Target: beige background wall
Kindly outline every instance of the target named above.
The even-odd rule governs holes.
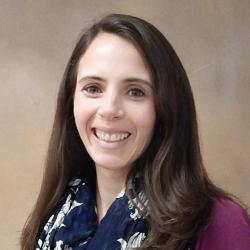
[[[145,0],[131,1],[63,0],[20,1],[0,0],[0,160],[1,173],[0,178],[0,234],[1,250],[19,250],[18,239],[21,228],[35,200],[41,180],[42,170],[49,133],[51,128],[57,90],[66,62],[81,29],[99,16],[112,11],[137,15],[150,21],[160,29],[167,36],[180,56],[188,73],[193,89],[197,107],[204,160],[211,178],[219,185],[238,196],[246,203],[250,205],[250,107],[250,2],[246,0],[211,0],[149,1]]]

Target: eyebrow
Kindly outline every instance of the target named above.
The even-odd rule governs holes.
[[[126,78],[121,81],[127,83],[131,83],[138,82],[144,84],[150,87],[152,87],[152,83],[144,79],[136,77],[128,77],[130,78]],[[92,75],[88,76],[86,76],[82,77],[79,81],[78,79],[78,83],[82,83],[87,80],[91,80],[104,81],[105,83],[106,79],[103,78],[98,76]]]

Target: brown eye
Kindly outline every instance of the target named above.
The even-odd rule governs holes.
[[[134,89],[130,89],[128,93],[130,95],[128,96],[137,97],[143,97],[144,95],[143,91],[137,88],[132,88]]]
[[[92,85],[91,86],[87,86],[83,88],[83,92],[84,91],[89,95],[98,95],[102,92],[100,88],[98,86]]]

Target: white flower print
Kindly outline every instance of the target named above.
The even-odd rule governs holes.
[[[44,230],[45,230],[47,234],[48,232],[53,225],[52,223],[54,216],[53,214],[49,219],[45,226],[44,225]]]
[[[145,233],[136,232],[136,233],[131,236],[128,241],[128,242],[121,238],[117,240],[117,241],[121,243],[121,250],[129,250],[134,248],[139,247],[141,246],[142,242],[146,237]]]
[[[134,198],[132,203],[129,199],[128,204],[129,209],[133,210],[135,211],[130,213],[130,217],[134,220],[138,220],[137,219],[142,217],[142,216],[139,212],[140,209],[141,210],[145,207],[143,206],[147,206],[148,200],[146,198],[145,194],[142,192],[141,192],[138,194],[139,202],[137,198]],[[136,204],[136,208],[133,204],[133,203]],[[139,210],[138,209],[139,207]]]
[[[67,213],[68,214],[76,207],[77,207],[83,204],[84,203],[78,203],[77,201],[73,201],[73,202],[70,208]]]
[[[64,245],[64,243],[61,239],[60,241],[56,241],[56,247],[52,250],[74,250],[72,248],[67,245]]]
[[[70,193],[67,197],[66,201],[59,212],[53,225],[52,226],[53,215],[52,215],[47,223],[44,228],[45,232],[46,230],[47,235],[44,241],[44,243],[41,249],[44,250],[49,250],[49,243],[50,235],[52,231],[58,228],[64,227],[65,225],[63,223],[65,216],[76,207],[81,205],[84,203],[79,203],[75,201],[72,202],[72,197]],[[55,250],[61,250],[60,245],[61,244],[59,241],[55,243],[57,244]]]
[[[42,242],[43,243],[41,239],[38,240],[38,244],[39,248],[34,249],[36,250],[40,250],[42,246]]]
[[[56,248],[55,246],[54,250],[62,250],[63,242],[61,239],[60,241],[56,241]]]
[[[78,186],[82,180],[80,179],[75,179],[71,181],[70,181],[68,185],[74,187],[74,186]]]
[[[71,187],[71,189],[70,187],[71,191],[75,193],[76,194],[81,186],[83,186],[86,184],[83,182],[81,183],[82,180],[80,179],[75,179],[73,180],[67,185]],[[81,184],[81,185],[78,184],[82,183]],[[75,188],[76,187],[78,188]]]
[[[59,212],[55,221],[50,231],[52,231],[52,230],[60,227],[61,226],[66,214],[67,214],[71,206],[71,195],[68,195],[68,196],[65,203],[62,207],[61,211]]]

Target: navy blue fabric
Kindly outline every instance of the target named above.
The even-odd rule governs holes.
[[[97,220],[95,195],[81,179],[74,179],[69,185],[62,199],[59,203],[54,212],[44,227],[37,243],[36,250],[119,250],[132,249],[141,245],[147,234],[147,224],[146,219],[141,216],[136,208],[132,204],[124,193],[119,195],[115,200],[98,226]],[[191,245],[185,249],[190,250],[194,248]]]
[[[116,198],[99,225],[97,223],[96,204],[90,189],[88,187],[81,179],[74,179],[69,185],[63,198],[53,214],[45,226],[39,238],[36,249],[48,250],[53,249],[61,250],[62,249],[66,250],[71,249],[78,250],[99,250],[126,249],[133,246],[139,246],[144,238],[146,237],[146,221],[138,214],[136,210],[131,204],[125,194]]]

